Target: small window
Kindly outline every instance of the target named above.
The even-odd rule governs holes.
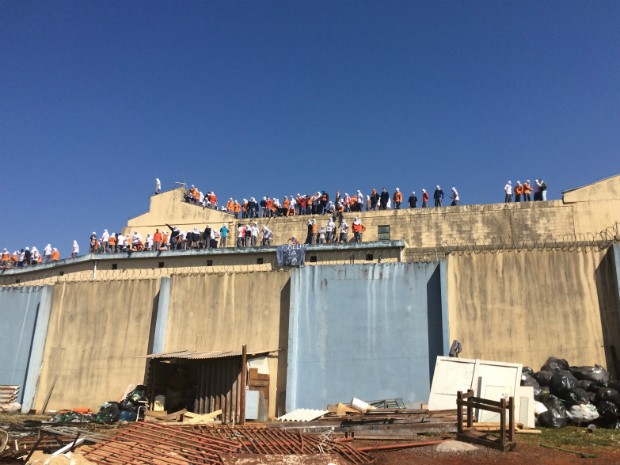
[[[21,279],[16,279],[16,281],[14,281],[18,284],[21,283]]]
[[[60,271],[59,274],[59,276],[63,276],[64,275],[64,271]]]
[[[118,269],[118,265],[115,263],[114,262],[111,266],[112,271],[113,270],[117,270]]]
[[[159,262],[158,264],[159,268],[164,268],[164,262]]]
[[[316,255],[312,255],[311,257],[310,255],[310,262],[317,262],[318,260],[317,261],[317,257]]]
[[[257,258],[257,264],[262,265],[260,264],[264,264],[264,259],[262,258]]]
[[[213,266],[213,261],[211,260],[207,260],[207,266]]]
[[[374,255],[371,253],[367,254],[366,255],[366,260],[369,261],[373,261],[374,259]]]
[[[379,225],[378,228],[378,240],[381,241],[389,241],[390,239],[390,225]]]

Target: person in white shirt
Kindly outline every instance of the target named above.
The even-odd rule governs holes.
[[[262,235],[263,233],[262,244],[264,246],[271,246],[271,242],[273,237],[273,234],[271,230],[265,225],[263,227]]]
[[[505,186],[504,188],[505,194],[505,203],[509,203],[512,202],[512,192],[513,194],[512,182],[509,180]]]
[[[104,230],[100,239],[101,244],[103,253],[108,253],[109,251],[109,234],[107,229],[104,229]]]
[[[452,200],[451,206],[457,206],[459,201],[460,200],[459,195],[455,187],[450,188],[452,192],[451,196]]]
[[[52,256],[52,249],[51,244],[47,244],[45,248],[44,249],[44,254],[43,252],[44,258],[44,263],[48,263],[51,262]]]
[[[345,219],[343,219],[341,224],[340,231],[340,235],[339,242],[344,243],[348,242],[348,225]]]
[[[79,252],[79,246],[76,240],[73,241],[72,250],[72,258],[74,258],[78,256]]]
[[[255,223],[251,225],[251,247],[256,247],[258,238],[259,231],[257,223],[255,221]]]
[[[156,178],[156,182],[155,193],[156,195],[160,193],[161,189],[161,183],[159,179],[160,178]]]

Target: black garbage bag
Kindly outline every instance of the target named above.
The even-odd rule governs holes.
[[[525,366],[527,367],[522,367],[522,373],[527,373],[533,376],[534,374],[534,370],[532,368]]]
[[[610,379],[609,373],[605,369],[598,365],[593,366],[578,366],[570,367],[570,371],[577,379],[581,380],[585,380],[592,381],[604,384],[608,383]]]
[[[569,371],[563,370],[556,370],[551,379],[550,387],[551,393],[563,399],[567,393],[572,389],[577,388],[578,381]]]
[[[595,405],[600,416],[600,420],[614,421],[620,418],[620,413],[618,407],[614,404],[612,402],[603,400],[596,403]]]
[[[119,407],[121,411],[132,412],[137,412],[139,405],[128,398],[126,398],[119,403]]]
[[[584,405],[590,403],[590,399],[587,391],[581,388],[577,387],[572,389],[567,393],[563,399],[568,407],[575,405]]]
[[[547,386],[542,386],[538,388],[534,388],[534,399],[537,401],[542,402],[543,398],[549,395],[551,395],[550,388]]]
[[[565,370],[569,370],[569,366],[568,362],[564,359],[560,359],[553,357],[549,357],[544,365],[541,367],[541,371],[545,370],[548,371]]]
[[[541,370],[535,374],[535,376],[541,387],[542,386],[549,386],[553,375],[553,371],[547,370]]]
[[[108,423],[117,422],[120,417],[120,408],[118,402],[105,402],[100,408],[99,412],[94,415],[95,421],[102,423]]]
[[[600,388],[597,392],[597,399],[603,401],[607,401],[611,402],[615,405],[620,408],[620,392],[614,389],[608,388]]]
[[[620,381],[618,380],[610,380],[607,384],[606,388],[607,387],[609,387],[618,391],[620,391]]]
[[[135,403],[148,403],[146,395],[147,389],[146,391],[146,386],[142,385],[137,385],[135,389],[128,394],[127,393],[126,399],[133,401]]]
[[[521,375],[521,386],[531,386],[535,388],[540,387],[539,383],[536,379],[531,373],[523,371]]]
[[[551,394],[543,398],[542,402],[548,410],[545,412],[538,415],[537,419],[540,425],[546,427],[561,428],[567,425],[566,409],[558,397]]]

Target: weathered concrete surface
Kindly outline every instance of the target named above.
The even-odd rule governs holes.
[[[184,201],[183,194],[183,187],[173,190],[150,196],[150,207],[148,212],[133,218],[129,219],[127,226],[122,230],[122,234],[132,233],[137,230],[141,231],[153,232],[159,227],[161,232],[170,231],[166,224],[177,227],[182,230],[192,229],[196,227],[203,232],[207,223],[218,229],[224,224],[228,224],[234,219],[232,215],[212,209],[204,208]]]
[[[40,409],[56,377],[57,381],[48,406],[48,410],[77,407],[89,407],[96,411],[101,403],[111,400],[119,400],[128,384],[144,382],[146,362],[143,356],[147,354],[152,316],[156,308],[159,284],[157,280],[71,283],[60,284],[55,287],[41,374],[34,407]]]
[[[21,404],[24,389],[37,317],[43,296],[43,287],[29,287],[27,288],[0,288],[0,321],[2,329],[0,339],[0,385],[20,385],[18,400]]]
[[[367,400],[401,398],[407,403],[427,400],[430,389],[430,382],[437,355],[444,355],[444,341],[448,336],[447,327],[442,320],[442,293],[439,264],[401,264],[306,267],[292,271],[292,280],[287,395],[287,412],[299,408],[322,408],[329,403],[349,402],[353,396]]]
[[[190,276],[173,276],[172,280],[165,351],[187,350],[210,351],[239,351],[245,343],[249,352],[264,351],[276,351],[269,360],[270,378],[270,399],[277,399],[276,389],[279,384],[281,389],[286,380],[286,361],[290,296],[290,274],[286,271],[226,273]],[[281,398],[269,404],[269,416],[276,416],[277,405],[283,407],[284,389],[278,391]]]
[[[612,370],[611,346],[617,347],[620,340],[616,283],[613,274],[613,258],[608,249],[600,251],[511,251],[482,254],[449,255],[447,262],[449,315],[451,339],[459,339],[463,347],[462,357],[522,363],[537,370],[549,356],[563,357],[575,365],[601,364]]]

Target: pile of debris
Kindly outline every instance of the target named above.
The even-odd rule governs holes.
[[[107,440],[89,447],[83,453],[88,460],[96,463],[141,464],[154,463],[175,465],[204,464],[224,465],[222,457],[228,454],[309,455],[330,453],[337,454],[354,465],[364,465],[373,462],[372,458],[365,452],[326,437],[259,426],[220,426],[160,424],[138,422],[121,430],[115,435]]]
[[[142,416],[147,409],[148,401],[146,397],[146,387],[142,385],[138,385],[125,395],[123,400],[119,402],[111,401],[105,402],[100,408],[98,412],[93,412],[89,409],[81,408],[61,411],[53,417],[52,421],[59,424],[74,423],[114,423],[120,421],[135,421]]]
[[[422,404],[419,409],[408,409],[400,398],[366,402],[354,397],[350,403],[329,404],[326,410],[299,409],[278,418],[282,423],[281,428],[320,433],[330,431],[363,440],[389,439],[394,440],[410,440],[418,434],[456,433],[457,409],[431,411]]]
[[[0,385],[0,413],[12,413],[17,412],[21,409],[21,405],[17,401],[19,390],[19,386],[11,385]]]
[[[570,422],[579,425],[583,423],[591,423],[604,427],[616,428],[620,423],[620,381],[612,380],[609,373],[602,366],[570,366],[566,360],[550,357],[537,373],[525,366],[522,371],[521,386],[532,386],[534,390],[534,397],[536,402],[535,411],[538,425],[557,428],[565,427]]]

